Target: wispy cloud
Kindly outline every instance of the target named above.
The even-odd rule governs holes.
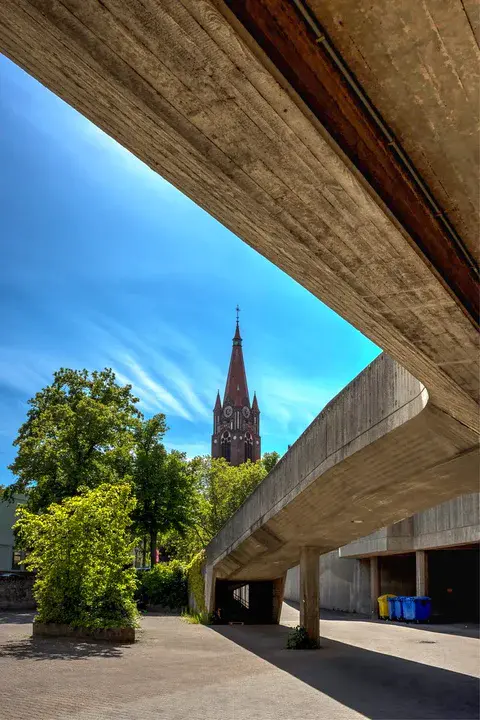
[[[17,391],[21,394],[28,394],[32,395],[48,383],[51,377],[51,372],[52,363],[50,358],[39,353],[26,353],[24,349],[13,347],[0,347],[0,383],[6,387]]]
[[[116,360],[117,365],[113,368],[119,380],[127,384],[131,384],[134,392],[139,398],[141,407],[148,412],[156,412],[162,410],[184,418],[188,420],[193,420],[192,416],[188,409],[163,386],[153,377],[133,358],[127,354],[123,354]],[[118,367],[126,369],[120,371]]]
[[[91,325],[91,332],[96,335],[101,346],[106,348],[106,363],[112,366],[117,376],[121,381],[130,383],[140,400],[140,405],[147,413],[162,412],[194,422],[211,420],[211,408],[219,377],[219,369],[207,361],[189,339],[163,322],[156,326],[154,337],[140,337],[129,328],[104,317]]]
[[[190,339],[165,323],[159,323],[149,337],[143,334],[141,338],[130,328],[107,317],[95,322],[80,316],[76,324],[90,340],[87,352],[77,351],[74,358],[63,349],[55,356],[14,347],[0,347],[0,384],[25,396],[29,397],[51,382],[53,372],[61,366],[80,367],[84,365],[91,368],[103,365],[112,367],[120,382],[131,384],[139,400],[141,409],[148,414],[164,412],[169,416],[175,416],[191,422],[205,422],[211,419],[211,408],[221,376],[218,368],[202,357],[200,349],[194,346]],[[90,356],[94,351],[94,362]]]

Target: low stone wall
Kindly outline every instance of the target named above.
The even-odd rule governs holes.
[[[131,627],[117,628],[87,629],[89,628],[74,628],[69,625],[53,623],[45,623],[33,622],[33,636],[38,637],[52,637],[102,641],[104,642],[127,643],[135,643],[135,628]]]
[[[34,574],[26,572],[11,572],[13,573],[0,574],[0,610],[4,611],[7,610],[30,610],[36,608],[33,592]]]

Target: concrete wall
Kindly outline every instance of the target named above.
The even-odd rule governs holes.
[[[345,546],[340,549],[341,558],[348,558],[366,556],[385,553],[400,553],[413,552],[418,549],[431,549],[480,542],[480,494],[472,493],[448,501],[417,514],[400,522],[389,526]]]
[[[455,498],[379,531],[337,550],[321,556],[320,561],[320,606],[329,609],[369,614],[370,610],[370,572],[368,555],[383,554],[380,560],[380,594],[415,595],[415,550],[426,548],[434,549],[476,542],[480,541],[479,493],[474,493]],[[285,600],[299,601],[299,566],[288,571],[285,589]]]
[[[344,559],[340,558],[338,550],[336,550],[321,556],[320,561],[320,607],[324,608],[356,613],[369,614],[370,610],[370,573],[368,560]],[[285,600],[299,601],[299,567],[297,566],[288,571],[285,586]]]
[[[472,493],[441,504],[423,512],[413,516],[413,521],[415,549],[421,549],[452,546],[480,541],[480,493]]]

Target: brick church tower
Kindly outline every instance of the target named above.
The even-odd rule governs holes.
[[[242,347],[242,339],[240,334],[238,313],[240,308],[237,308],[236,328],[233,343],[229,369],[226,384],[223,405],[218,391],[213,414],[212,458],[223,457],[233,465],[237,466],[248,460],[254,462],[260,459],[261,455],[260,420],[260,413],[255,393],[251,405],[249,396]]]

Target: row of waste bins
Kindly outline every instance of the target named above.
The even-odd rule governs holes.
[[[379,615],[382,619],[426,622],[430,619],[431,611],[431,599],[428,597],[414,596],[398,596],[388,594],[378,597]]]

